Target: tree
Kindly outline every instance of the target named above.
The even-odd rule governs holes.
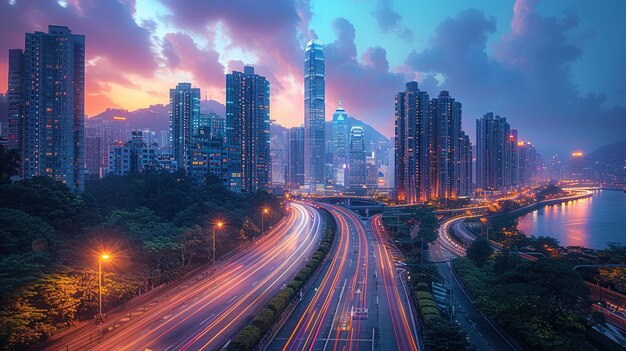
[[[466,252],[467,256],[476,266],[481,267],[485,264],[494,251],[489,240],[485,238],[478,238],[469,247]]]
[[[438,316],[428,318],[427,327],[425,330],[425,342],[427,345],[429,350],[438,351],[463,351],[468,349],[468,344],[464,334],[459,327],[451,323],[443,318]]]

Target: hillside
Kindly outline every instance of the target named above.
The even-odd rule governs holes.
[[[595,162],[624,162],[626,159],[626,140],[621,141],[601,147],[598,149],[587,155],[587,160]]]
[[[152,105],[146,108],[130,111],[119,109],[109,109],[91,118],[98,119],[112,120],[114,116],[125,117],[128,125],[132,129],[142,129],[147,128],[155,130],[168,130],[169,126],[169,105],[157,104],[159,105]],[[201,112],[214,112],[222,116],[225,114],[225,106],[218,102],[213,100],[203,100],[201,103]]]

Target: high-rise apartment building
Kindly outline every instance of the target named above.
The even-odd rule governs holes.
[[[191,83],[179,83],[175,89],[170,89],[170,138],[169,142],[172,155],[176,161],[178,167],[186,169],[190,155],[189,148],[192,142],[193,135],[198,134],[200,123],[200,88],[192,88]]]
[[[345,186],[345,170],[347,163],[347,141],[348,137],[347,124],[347,114],[340,101],[339,100],[339,105],[333,115],[332,126],[332,152],[333,182],[335,186]]]
[[[472,176],[473,172],[472,161],[473,158],[472,145],[468,136],[462,130],[459,135],[459,158],[458,162],[459,166],[459,176],[458,197],[467,197],[473,195],[473,187]]]
[[[288,154],[288,162],[286,178],[287,185],[289,189],[298,189],[305,185],[304,166],[304,127],[300,126],[301,127],[293,127],[289,129]]]
[[[326,185],[325,176],[325,66],[323,46],[318,40],[312,39],[306,46],[305,52],[304,73],[304,121],[305,143],[305,153],[304,157],[305,165],[305,182],[307,187],[311,193],[315,193],[324,189]]]
[[[477,159],[476,164],[476,173],[477,179],[476,186],[484,190],[495,191],[501,191],[512,185],[511,178],[511,144],[513,139],[510,126],[506,119],[489,112],[476,122]]]
[[[72,189],[83,190],[85,169],[84,150],[84,101],[85,79],[85,36],[72,34],[68,27],[60,26],[48,26],[48,33],[41,32],[25,33],[25,51],[15,50],[10,51],[9,81],[11,100],[10,132],[13,145],[19,144],[22,176],[27,179],[36,176],[46,176],[62,182]]]
[[[430,140],[430,156],[431,160],[430,171],[430,192],[427,196],[432,199],[440,199],[457,198],[460,184],[460,149],[459,145],[461,129],[461,103],[457,102],[450,95],[448,91],[441,91],[438,97],[431,100],[430,107],[431,128],[429,142]]]
[[[441,91],[437,98],[430,100],[427,92],[420,91],[416,82],[408,82],[406,86],[406,90],[397,94],[395,98],[395,185],[397,202],[410,204],[442,199],[452,199],[462,196],[470,196],[472,189],[472,154],[469,139],[462,130],[462,105],[449,95],[449,91]]]
[[[24,52],[20,49],[9,49],[8,76],[8,89],[7,93],[8,107],[8,126],[7,131],[8,145],[8,149],[20,149],[20,141],[23,141],[23,136],[20,135],[23,133],[24,111],[25,106],[24,103],[25,94],[24,87],[25,79]]]
[[[226,141],[233,150],[229,163],[230,176],[229,186],[233,191],[253,192],[259,189],[264,189],[269,186],[271,179],[270,142],[270,120],[269,116],[270,104],[270,83],[266,78],[254,73],[254,68],[246,65],[243,72],[234,71],[226,76]],[[240,155],[236,155],[236,150],[240,150]]]
[[[414,203],[428,200],[430,185],[429,179],[430,155],[430,146],[431,129],[429,97],[427,92],[418,90],[418,82],[407,82],[405,92],[397,93],[395,100],[395,182],[397,200],[402,203]]]

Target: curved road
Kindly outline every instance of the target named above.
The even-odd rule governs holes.
[[[201,279],[192,276],[192,282],[179,282],[179,288],[171,290],[160,302],[144,312],[132,311],[134,318],[106,334],[101,344],[94,343],[82,348],[77,348],[70,342],[69,350],[83,349],[100,350],[216,350],[226,343],[249,319],[268,302],[279,289],[291,280],[317,248],[322,236],[322,219],[318,212],[310,206],[297,203],[291,203],[289,216],[249,249],[219,264],[216,275]],[[60,339],[51,350],[66,350],[66,343]]]
[[[415,324],[406,299],[406,290],[400,287],[400,283],[393,261],[382,240],[380,231],[375,233],[369,222],[367,228],[362,221],[346,208],[330,205],[320,205],[333,215],[337,223],[338,230],[336,242],[331,258],[324,267],[325,271],[313,284],[318,288],[310,289],[270,346],[270,350],[418,350],[415,335]]]

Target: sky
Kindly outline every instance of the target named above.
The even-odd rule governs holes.
[[[325,45],[327,98],[326,115],[330,120],[340,98],[348,113],[369,123],[386,135],[393,136],[394,95],[403,89],[407,81],[414,80],[434,98],[444,89],[463,104],[463,127],[474,141],[475,120],[489,111],[507,118],[523,140],[532,142],[540,148],[591,151],[600,146],[626,138],[626,23],[622,18],[626,10],[626,0],[587,1],[579,0],[500,0],[496,1],[440,0],[240,0],[218,1],[140,0],[0,0],[0,91],[6,90],[8,49],[24,47],[24,32],[46,31],[49,24],[69,26],[73,33],[86,35],[86,114],[93,116],[109,107],[135,109],[168,102],[169,90],[179,82],[189,82],[202,89],[202,95],[223,103],[225,98],[225,73],[242,69],[244,64],[255,65],[255,72],[268,78],[271,85],[271,118],[288,127],[303,124],[303,61],[306,42],[315,36]]]

